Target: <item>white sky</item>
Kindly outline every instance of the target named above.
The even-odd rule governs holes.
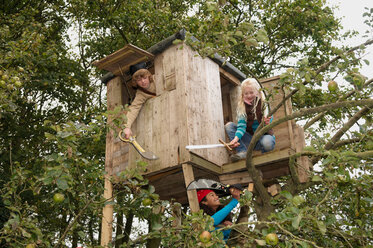
[[[373,30],[368,27],[364,22],[365,18],[362,16],[365,11],[364,8],[373,8],[373,0],[326,0],[332,6],[339,5],[339,9],[335,8],[334,10],[336,17],[342,18],[341,22],[343,27],[344,27],[344,31],[351,30],[357,30],[360,34],[356,38],[348,40],[348,44],[352,46],[358,45],[368,40],[369,39],[373,39]],[[373,77],[373,44],[368,46],[366,50],[367,55],[363,58],[370,61],[370,65],[366,65],[363,62],[363,68],[361,71],[361,73],[369,78],[369,79]],[[362,37],[368,29],[369,31],[368,37],[364,38]]]

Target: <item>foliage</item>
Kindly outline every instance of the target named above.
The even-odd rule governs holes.
[[[236,224],[250,226],[250,231],[244,234],[248,245],[266,246],[264,239],[269,232],[279,235],[279,247],[371,247],[373,199],[372,190],[372,151],[373,147],[371,105],[350,107],[343,105],[345,101],[367,102],[372,96],[371,80],[361,74],[359,69],[362,63],[370,64],[363,59],[365,45],[354,48],[333,46],[333,41],[340,41],[355,33],[341,34],[339,22],[324,1],[288,0],[261,1],[237,0],[204,1],[198,0],[178,1],[151,0],[131,1],[101,0],[35,1],[5,1],[0,8],[0,160],[1,209],[0,214],[0,247],[22,247],[32,243],[40,247],[76,246],[83,243],[87,247],[98,247],[102,206],[110,204],[129,221],[132,214],[139,221],[149,221],[149,230],[130,235],[125,242],[117,242],[120,247],[144,247],[148,241],[159,239],[163,246],[183,247],[225,247],[220,232],[212,232],[212,241],[205,243],[199,242],[199,234],[205,230],[213,231],[212,219],[201,212],[186,215],[180,227],[172,224],[171,208],[179,207],[177,203],[162,201],[142,175],[146,165],[141,163],[133,170],[129,170],[118,176],[129,183],[116,187],[116,201],[102,199],[104,175],[105,136],[110,127],[106,122],[110,115],[118,117],[111,124],[119,128],[125,119],[122,107],[106,114],[103,86],[93,79],[102,73],[91,68],[91,62],[117,50],[129,42],[145,49],[183,28],[188,31],[188,42],[204,56],[212,56],[217,52],[244,72],[256,78],[266,77],[282,73],[280,82],[273,92],[268,92],[269,98],[281,90],[290,91],[294,112],[301,113],[293,118],[305,124],[308,146],[299,156],[308,155],[315,165],[308,183],[298,184],[295,175],[278,179],[283,189],[281,194],[273,198],[258,192],[244,202],[250,206],[250,222]],[[329,80],[336,80],[340,88],[334,92],[323,90]],[[372,28],[372,9],[366,9],[365,24]],[[64,193],[65,199],[60,203],[54,203],[54,193]],[[113,241],[124,240],[130,233],[118,232]],[[71,40],[78,40],[74,52],[70,48]],[[256,190],[263,186],[260,179],[255,178]],[[342,103],[338,108],[328,108],[329,103]],[[118,218],[114,227],[125,229]],[[325,107],[315,113],[309,109]],[[195,42],[192,35],[200,41]]]

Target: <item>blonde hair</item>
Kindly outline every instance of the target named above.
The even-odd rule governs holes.
[[[253,103],[253,107],[252,110],[256,119],[256,109],[260,99],[262,100],[262,104],[264,103],[265,99],[264,93],[261,90],[261,88],[259,82],[254,78],[246,78],[241,84],[240,91],[241,89],[241,96],[238,102],[237,111],[237,117],[244,116],[246,117],[245,103],[244,102],[243,93],[245,88],[249,87],[255,90],[257,96]]]
[[[153,77],[149,70],[145,69],[140,69],[138,70],[133,74],[132,78],[132,82],[133,86],[137,86],[137,81],[142,78],[145,77],[149,77],[149,82],[151,83],[155,82],[154,81]]]

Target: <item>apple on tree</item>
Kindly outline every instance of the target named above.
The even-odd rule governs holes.
[[[64,201],[65,197],[62,193],[56,193],[55,195],[54,193],[53,199],[55,203],[60,203]]]
[[[279,240],[277,235],[274,233],[270,233],[266,235],[265,240],[268,245],[277,245]]]
[[[145,198],[142,200],[142,204],[145,206],[148,206],[152,204],[152,200],[149,198]]]
[[[212,236],[210,232],[206,231],[203,231],[199,236],[201,242],[206,243],[210,241]]]
[[[338,89],[338,85],[337,82],[333,81],[335,80],[330,80],[332,81],[329,81],[328,86],[328,88],[330,92],[334,92]]]

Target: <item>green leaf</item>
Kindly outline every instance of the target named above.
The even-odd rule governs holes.
[[[317,221],[317,225],[320,231],[323,235],[326,233],[326,226],[324,222],[322,221]]]
[[[249,47],[252,46],[256,47],[257,45],[258,47],[258,43],[257,40],[256,40],[252,38],[249,38],[251,39],[247,39],[245,42],[245,45]]]
[[[78,231],[78,234],[80,238],[85,239],[86,238],[86,234],[82,231]]]
[[[158,231],[163,227],[162,224],[158,223],[153,223],[152,226],[152,230],[157,231]]]
[[[260,246],[266,246],[266,241],[264,240],[255,239],[256,243]]]
[[[298,206],[304,202],[305,202],[304,198],[298,195],[296,196],[292,199],[293,204],[296,206]]]
[[[154,193],[155,191],[155,187],[153,185],[149,185],[149,189],[148,189],[150,194]]]
[[[49,133],[45,132],[44,134],[47,139],[54,139],[55,137],[55,136]]]
[[[320,176],[316,175],[315,174],[312,178],[312,182],[322,182],[323,180]]]
[[[66,180],[62,178],[58,178],[56,181],[58,188],[64,190],[68,189],[68,184]]]
[[[291,193],[287,191],[283,190],[285,191],[281,191],[280,194],[284,196],[286,199],[291,200],[293,197]]]
[[[299,224],[302,218],[302,216],[300,213],[299,215],[293,218],[292,221],[292,226],[294,229],[298,229],[299,228]]]
[[[182,43],[183,41],[179,39],[175,39],[172,43],[175,45]]]

